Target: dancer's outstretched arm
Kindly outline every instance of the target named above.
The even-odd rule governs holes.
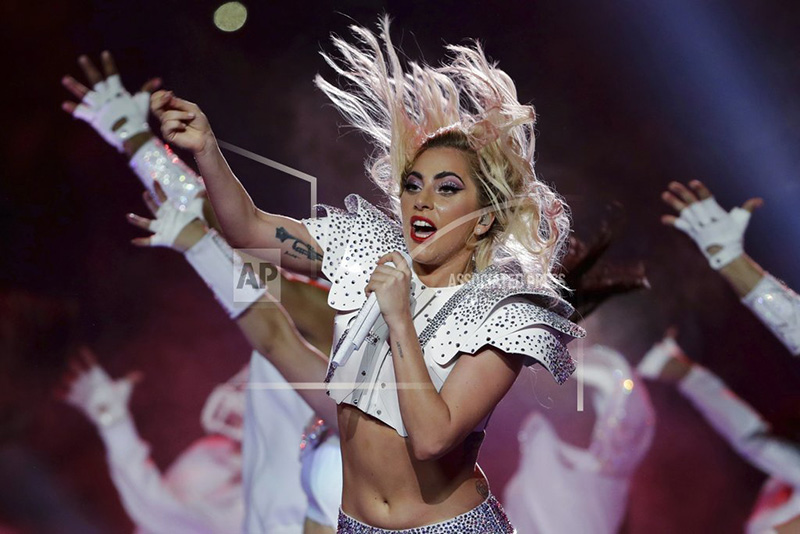
[[[282,265],[292,271],[315,276],[320,269],[323,252],[301,222],[287,217],[267,213],[257,208],[239,180],[235,176],[222,154],[207,117],[196,104],[179,98],[167,91],[157,91],[151,98],[151,109],[161,123],[162,134],[167,141],[190,151],[194,154],[200,173],[204,177],[207,190],[224,235],[232,247],[254,249],[277,249],[281,251]]]
[[[100,69],[86,56],[81,56],[78,62],[90,87],[67,75],[61,81],[79,102],[65,101],[61,106],[66,112],[90,124],[104,140],[128,156],[130,167],[152,193],[154,183],[159,183],[173,204],[184,207],[205,191],[203,180],[152,133],[146,121],[150,105],[162,124],[162,130],[167,140],[194,152],[202,175],[209,177],[209,187],[215,207],[223,210],[222,228],[231,243],[240,248],[281,249],[282,265],[295,272],[316,276],[318,263],[323,254],[302,224],[290,218],[267,214],[257,209],[228,166],[221,154],[205,117],[196,106],[176,98],[170,93],[160,91],[151,98],[149,93],[161,85],[160,79],[150,79],[135,96],[128,93],[122,84],[118,68],[109,52],[103,52]],[[214,228],[219,228],[211,207],[204,209],[204,217]],[[209,140],[208,149],[198,155],[196,139]],[[179,112],[187,107],[196,110],[195,118],[188,120],[189,113]],[[207,134],[199,137],[193,135],[201,131]]]
[[[231,292],[234,269],[235,253],[220,235],[207,227],[199,216],[199,199],[182,211],[165,202],[160,207],[149,193],[145,193],[145,202],[156,217],[153,221],[131,214],[127,217],[132,224],[155,233],[149,237],[133,239],[134,244],[142,246],[165,246],[183,253],[245,335],[255,350],[269,359],[289,383],[298,384],[298,392],[318,416],[328,421],[335,421],[336,406],[326,394],[322,385],[327,372],[327,359],[332,338],[333,310],[327,306],[324,290],[310,286],[290,292],[286,305],[291,306],[306,331],[311,333],[316,346],[306,341],[285,309],[283,294],[280,303],[262,287],[244,287],[234,296]],[[300,280],[289,284],[303,284]],[[164,194],[156,187],[157,194]]]
[[[673,333],[668,333],[666,337],[646,354],[637,369],[642,376],[675,385],[694,405],[714,429],[747,461],[764,472],[795,486],[800,486],[800,445],[785,440],[773,434],[769,424],[748,404],[729,389],[722,380],[705,368],[691,361],[676,342]]]
[[[662,222],[683,231],[693,239],[712,267],[720,272],[741,299],[744,305],[752,311],[794,355],[800,355],[800,296],[768,273],[744,252],[744,236],[752,211],[764,203],[760,198],[751,198],[742,205],[727,212],[720,207],[706,186],[699,181],[695,180],[689,183],[690,189],[677,182],[669,183],[669,191],[662,192],[662,199],[680,215],[663,215]]]
[[[150,92],[160,86],[160,80],[155,78],[145,83],[138,93],[131,95],[122,84],[120,74],[111,54],[106,51],[101,55],[102,73],[87,56],[81,56],[78,61],[90,88],[68,75],[61,80],[64,86],[79,102],[64,101],[61,108],[74,117],[86,122],[109,144],[127,156],[130,167],[146,188],[152,192],[154,183],[159,183],[175,205],[184,207],[195,198],[205,192],[202,179],[153,134],[148,124]],[[212,225],[215,219],[209,205],[205,217]]]
[[[89,349],[83,348],[80,356],[70,361],[70,370],[64,377],[62,394],[64,401],[80,410],[96,427],[105,445],[111,478],[120,495],[124,508],[136,525],[149,532],[192,533],[205,533],[212,534],[225,532],[231,526],[225,522],[226,514],[210,507],[208,502],[187,502],[182,496],[183,492],[172,487],[159,470],[150,457],[148,445],[140,438],[128,408],[128,402],[138,375],[134,373],[122,379],[112,380],[100,366]],[[232,472],[230,478],[235,479],[237,474]]]
[[[186,210],[195,198],[204,199],[200,216],[211,228],[220,229],[205,195],[202,179],[174,153],[154,136],[147,124],[149,109],[150,93],[161,85],[161,79],[153,78],[144,84],[138,93],[131,95],[122,85],[119,70],[111,54],[106,51],[101,55],[101,70],[86,56],[81,56],[78,61],[91,90],[69,75],[64,76],[62,83],[80,102],[66,101],[61,106],[67,113],[88,123],[110,145],[125,153],[133,170],[153,197],[157,183],[162,200],[165,194],[174,205]],[[327,291],[300,277],[294,277],[283,270],[281,288],[281,303],[291,316],[303,337],[324,353],[329,354],[332,336],[334,311],[326,304]]]

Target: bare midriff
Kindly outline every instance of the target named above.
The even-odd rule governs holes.
[[[343,462],[344,480],[342,508],[346,514],[372,526],[392,530],[396,530],[423,526],[446,520],[471,510],[485,500],[489,484],[476,462],[484,432],[471,433],[463,442],[444,455],[436,459],[423,461],[415,459],[408,439],[401,436],[392,428],[352,406],[340,403],[338,410],[338,416]]]

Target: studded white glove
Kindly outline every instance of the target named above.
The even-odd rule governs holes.
[[[113,381],[105,371],[97,364],[93,364],[73,381],[65,400],[70,404],[80,410],[97,426],[109,426],[129,415],[128,404],[133,388],[133,382],[127,378]]]
[[[88,122],[105,140],[119,151],[123,151],[123,142],[135,135],[149,130],[147,122],[150,95],[146,92],[139,92],[132,96],[122,85],[119,75],[115,74],[94,85],[91,91],[87,93],[75,110],[74,116]],[[124,123],[114,131],[113,126],[124,119]]]
[[[203,221],[203,198],[193,198],[184,209],[180,209],[169,202],[163,202],[159,207],[155,215],[155,219],[150,223],[149,228],[154,233],[150,238],[150,245],[174,248],[175,242],[178,236],[185,227],[195,219],[199,218]]]
[[[691,237],[708,260],[713,269],[718,270],[743,254],[744,234],[751,216],[751,212],[739,207],[733,208],[730,212],[726,212],[716,201],[713,196],[690,204],[680,212],[680,216],[674,221],[674,226]],[[712,254],[707,249],[719,245],[721,249]]]

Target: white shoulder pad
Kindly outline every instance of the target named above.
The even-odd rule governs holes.
[[[364,289],[381,256],[393,251],[407,252],[400,224],[376,207],[358,195],[352,194],[345,199],[345,210],[325,205],[317,206],[325,215],[315,219],[303,219],[303,223],[323,250],[322,273],[333,283],[328,298],[328,304],[333,308],[340,311],[347,311],[360,308],[366,300]]]

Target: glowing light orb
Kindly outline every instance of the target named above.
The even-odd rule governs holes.
[[[627,379],[623,381],[623,388],[628,392],[632,391],[634,387],[634,383],[632,379]]]
[[[226,2],[216,9],[213,16],[213,20],[216,27],[221,30],[227,32],[233,32],[242,28],[246,21],[247,17],[247,9],[242,3],[234,1],[232,2]]]

